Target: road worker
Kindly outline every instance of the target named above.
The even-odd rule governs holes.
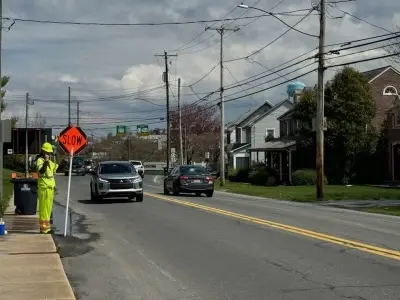
[[[53,203],[55,187],[55,180],[54,175],[58,167],[58,165],[52,161],[51,161],[50,157],[53,152],[53,146],[47,142],[42,145],[40,156],[36,162],[36,166],[38,173],[38,190],[37,192],[39,204],[39,216],[40,232],[44,234],[52,232],[50,224],[50,220],[52,212]]]

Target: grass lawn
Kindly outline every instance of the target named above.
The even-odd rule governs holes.
[[[13,192],[13,184],[10,182],[11,178],[11,174],[13,171],[7,169],[3,169],[3,187],[4,195],[3,199],[0,199],[0,216],[2,215],[7,208],[9,203],[9,199]]]
[[[394,206],[390,207],[376,207],[363,209],[363,211],[369,212],[372,213],[385,214],[389,215],[400,216],[400,206]]]
[[[233,183],[227,181],[224,187],[219,187],[219,181],[215,181],[215,189],[239,194],[243,194],[253,196],[259,196],[267,198],[305,202],[311,202],[316,201],[316,190],[315,186],[275,186],[271,187],[261,186],[257,186],[245,183]],[[365,186],[350,186],[326,185],[324,191],[326,201],[327,200],[369,200],[396,199],[400,200],[400,189]]]

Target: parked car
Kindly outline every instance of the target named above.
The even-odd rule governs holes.
[[[133,165],[142,178],[144,177],[144,167],[141,161],[135,160],[130,160],[129,162]]]
[[[168,195],[171,191],[174,195],[178,195],[181,193],[194,193],[199,197],[203,192],[208,197],[212,197],[214,192],[214,179],[210,173],[202,166],[188,165],[182,165],[176,167],[165,177],[164,182],[164,194]]]
[[[129,161],[103,161],[98,164],[92,172],[92,177],[90,183],[91,200],[98,201],[105,198],[127,197],[131,200],[135,199],[137,203],[143,201],[143,180]]]

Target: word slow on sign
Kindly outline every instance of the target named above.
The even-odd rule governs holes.
[[[62,131],[59,136],[58,142],[61,147],[65,152],[70,154],[72,153],[76,154],[83,150],[86,146],[87,142],[87,137],[86,135],[80,127],[69,126]]]

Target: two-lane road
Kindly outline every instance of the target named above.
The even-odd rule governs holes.
[[[146,196],[143,203],[130,203],[126,201],[106,201],[102,203],[92,203],[89,198],[88,177],[72,177],[71,208],[83,217],[83,221],[75,235],[82,239],[71,238],[64,242],[64,263],[66,271],[81,299],[289,299],[400,299],[400,261],[396,259],[400,246],[399,219],[316,206],[274,201],[217,193],[213,198],[182,196],[163,196],[158,181],[147,175],[145,179]],[[57,198],[60,203],[65,203],[67,177],[58,176],[58,187],[61,191]],[[361,244],[344,246],[331,238],[358,240]],[[376,253],[361,245],[378,247]],[[324,233],[326,238],[314,234]]]

